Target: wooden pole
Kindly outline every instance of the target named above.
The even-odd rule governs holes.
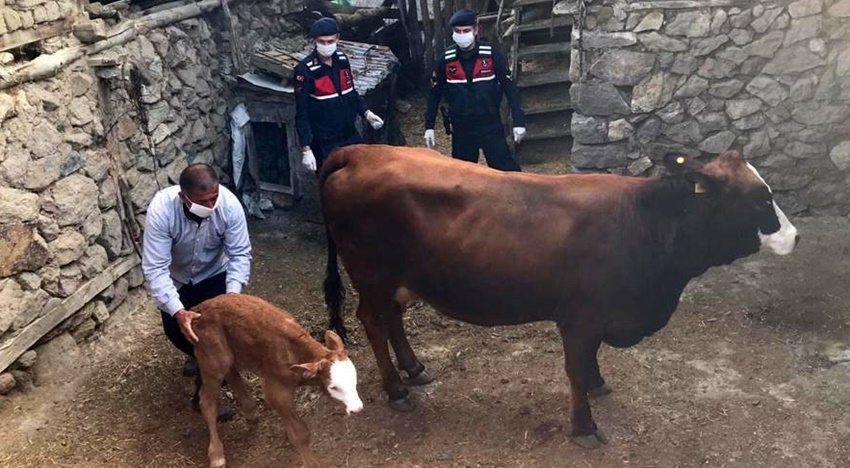
[[[434,17],[433,27],[435,54],[435,58],[446,49],[444,30],[445,24],[441,0],[432,0]]]
[[[419,0],[422,26],[424,31],[424,68],[426,72],[429,71],[432,66],[434,59],[434,44],[431,20],[428,6],[429,4],[428,0]]]

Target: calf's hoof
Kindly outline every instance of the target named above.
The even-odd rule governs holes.
[[[608,443],[608,438],[598,429],[594,434],[584,435],[574,435],[569,438],[573,441],[572,442],[585,449],[596,449],[600,447],[604,444]]]
[[[409,385],[416,386],[421,386],[429,384],[433,382],[435,378],[431,376],[427,370],[423,368],[424,369],[414,376],[408,378],[405,382]]]
[[[592,398],[598,398],[612,393],[612,388],[608,384],[604,384],[588,391],[588,396]]]
[[[226,464],[225,458],[221,457],[210,461],[210,468],[225,468]]]
[[[411,412],[416,408],[409,395],[403,397],[395,400],[389,400],[389,406],[395,411],[404,413]]]

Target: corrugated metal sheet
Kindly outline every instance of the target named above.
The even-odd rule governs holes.
[[[389,47],[371,44],[346,41],[339,41],[338,47],[349,59],[354,77],[355,88],[362,96],[368,91],[375,88],[395,70],[399,62]],[[310,54],[315,47],[311,44],[303,50],[295,54],[300,60]]]

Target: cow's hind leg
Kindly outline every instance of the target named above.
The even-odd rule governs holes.
[[[257,405],[251,393],[235,366],[230,368],[230,370],[226,377],[226,380],[234,392],[239,402],[246,419],[250,422],[254,422],[258,419],[257,409]]]
[[[425,385],[430,383],[434,380],[424,366],[417,358],[408,340],[407,335],[404,329],[403,316],[405,305],[398,302],[393,302],[393,312],[388,319],[389,340],[396,354],[399,369],[404,371],[407,375],[406,383],[409,385]]]
[[[377,363],[381,376],[384,389],[388,395],[390,405],[394,410],[403,412],[412,411],[414,407],[409,397],[409,391],[402,381],[391,359],[389,349],[389,319],[394,314],[392,294],[377,294],[373,291],[363,290],[360,294],[360,300],[357,310],[357,315],[363,325]]]
[[[601,339],[595,339],[578,332],[574,332],[567,326],[559,325],[565,357],[565,367],[570,383],[571,422],[572,426],[571,439],[577,444],[584,448],[597,448],[608,441],[598,428],[593,418],[587,394],[595,383],[593,367],[596,360],[596,353],[601,343]]]
[[[598,345],[595,353],[594,354],[589,371],[589,386],[588,395],[592,398],[598,398],[609,394],[612,392],[612,388],[606,383],[600,372],[598,361]]]

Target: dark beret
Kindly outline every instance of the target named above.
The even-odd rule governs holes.
[[[454,13],[451,17],[449,21],[449,27],[462,26],[475,26],[477,21],[477,14],[474,10],[470,9],[461,9]]]
[[[321,36],[336,35],[339,31],[337,23],[334,18],[324,17],[314,22],[310,29],[310,37],[315,38]]]

